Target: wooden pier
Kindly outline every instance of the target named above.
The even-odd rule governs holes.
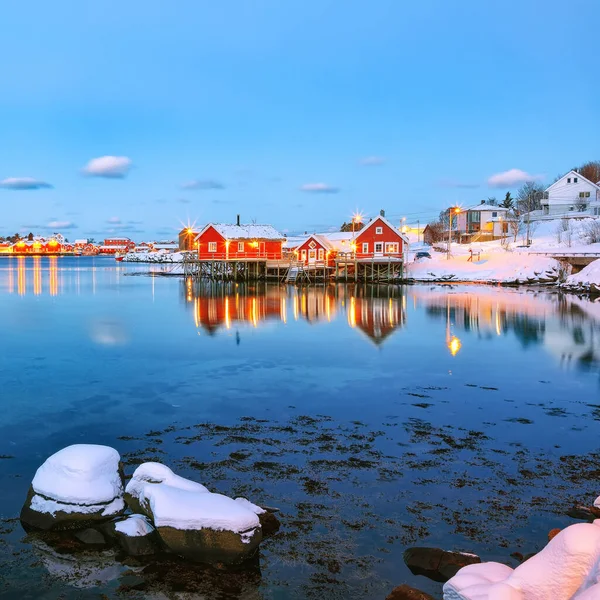
[[[384,257],[369,259],[357,259],[352,253],[337,256],[333,265],[321,260],[306,264],[293,258],[285,258],[278,260],[254,258],[227,260],[203,260],[190,256],[183,261],[183,269],[185,277],[218,281],[274,281],[299,285],[331,281],[348,282],[400,283],[403,278],[403,261]]]

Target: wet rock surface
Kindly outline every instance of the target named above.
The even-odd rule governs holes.
[[[433,596],[430,595],[415,588],[411,587],[406,584],[403,584],[393,589],[391,593],[387,596],[385,600],[434,600]]]
[[[404,553],[404,562],[414,574],[423,575],[439,582],[444,582],[452,577],[463,567],[470,564],[480,563],[481,559],[477,556],[473,554],[458,552],[446,551],[439,548],[417,547],[407,549]]]

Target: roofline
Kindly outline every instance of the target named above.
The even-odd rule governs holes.
[[[226,238],[219,232],[215,226],[220,223],[213,223],[211,222],[206,225],[196,236],[193,241],[197,241],[206,230],[211,227],[225,240]],[[264,238],[257,236],[252,239],[260,240],[279,241],[284,241],[288,238],[285,237],[275,238]],[[251,239],[249,238],[232,238],[233,240],[240,239]],[[239,226],[236,224],[224,224],[230,226]],[[253,225],[252,223],[247,225]],[[241,228],[244,225],[240,225]],[[278,231],[273,228],[278,233]]]
[[[406,244],[409,244],[408,236],[395,227],[395,226],[382,215],[378,215],[370,221],[366,226],[357,232],[355,238],[359,237],[359,236],[375,223],[376,223],[378,219],[382,220],[386,225],[396,232],[397,232],[400,237],[404,240]]]
[[[591,185],[598,190],[600,190],[600,185],[593,182],[574,170],[571,170],[560,178],[545,189],[545,192],[549,191],[553,187],[563,179],[569,175],[573,174]]]

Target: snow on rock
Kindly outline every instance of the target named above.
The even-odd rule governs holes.
[[[37,471],[32,482],[32,487],[37,493],[61,502],[75,504],[97,504],[111,501],[122,494],[122,481],[119,471],[119,465],[120,457],[117,451],[110,447],[98,445],[77,444],[64,448],[48,458]]]
[[[139,512],[140,508],[139,503],[145,486],[149,484],[164,484],[174,488],[201,493],[207,493],[210,491],[201,484],[184,478],[175,474],[169,467],[160,463],[152,462],[148,462],[140,465],[134,472],[131,479],[127,485],[125,492],[125,499],[134,512]]]
[[[261,515],[266,513],[267,511],[244,498],[241,497],[234,500],[249,510],[253,512],[257,515]]]
[[[581,523],[566,528],[553,538],[543,550],[513,570],[497,563],[484,563],[468,566],[462,569],[443,586],[444,600],[597,600],[600,596],[596,595],[600,590],[600,523],[596,520],[593,524]]]
[[[155,531],[146,516],[137,514],[133,514],[115,523],[115,531],[119,532],[130,537],[140,537],[148,535]]]
[[[520,284],[546,283],[557,282],[561,275],[562,268],[559,262],[552,258],[544,256],[529,255],[513,252],[497,252],[474,262],[469,262],[467,256],[452,257],[449,261],[438,253],[433,254],[431,259],[423,259],[408,264],[406,270],[407,278],[417,281],[442,281]]]
[[[143,491],[141,500],[146,502],[150,510],[156,527],[171,527],[175,529],[186,530],[210,529],[216,531],[230,531],[236,533],[241,533],[260,526],[258,516],[254,512],[232,499],[223,495],[203,492],[191,491],[164,485],[146,485]]]
[[[569,276],[561,287],[570,291],[582,292],[596,294],[600,294],[600,260],[595,260],[584,268],[578,273]]]
[[[117,451],[107,446],[79,444],[64,448],[47,459],[37,470],[21,513],[21,519],[24,525],[39,529],[73,529],[86,528],[95,522],[102,521],[122,513],[125,508],[123,497],[123,477],[120,465],[120,457]]]

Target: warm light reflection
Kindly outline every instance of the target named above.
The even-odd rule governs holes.
[[[49,258],[49,292],[52,297],[57,296],[59,292],[58,285],[58,260],[55,256]]]
[[[26,288],[27,286],[26,279],[25,257],[18,257],[17,270],[17,280],[18,294],[23,297],[26,293]]]
[[[9,261],[8,274],[8,288],[9,294],[13,294],[14,292],[14,270],[12,262],[12,260]]]
[[[356,303],[355,298],[353,295],[350,299],[350,306],[348,312],[348,322],[351,328],[357,327],[356,326]]]
[[[460,350],[462,345],[460,339],[455,336],[453,336],[450,340],[448,344],[448,347],[452,355],[453,356],[457,356],[456,355],[459,351]]]
[[[338,312],[346,315],[349,325],[365,334],[371,342],[379,345],[405,322],[401,299],[402,295],[396,291],[382,293],[376,288],[356,288],[352,296],[347,295],[347,288],[340,286],[311,287],[299,289],[289,286],[258,284],[250,286],[243,284],[208,282],[194,282],[190,284],[186,281],[182,286],[182,294],[188,306],[193,307],[195,325],[198,330],[202,329],[212,336],[219,330],[236,329],[236,337],[240,338],[238,326],[244,324],[257,328],[269,321],[287,323],[289,302],[291,302],[294,320],[319,325],[326,325],[336,319]],[[188,300],[191,294],[193,302]]]

